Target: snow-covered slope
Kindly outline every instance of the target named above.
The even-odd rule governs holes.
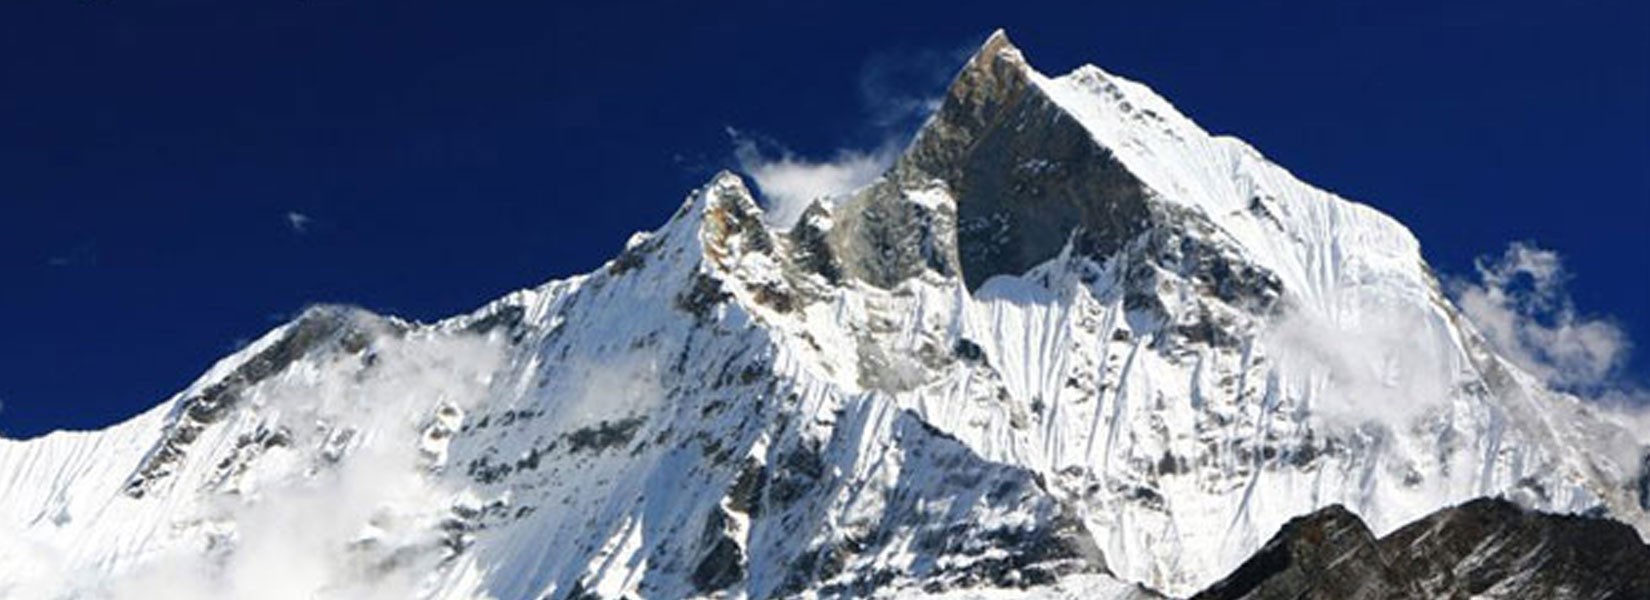
[[[1343,503],[1382,535],[1430,512],[1477,496],[1502,495],[1543,510],[1605,514],[1649,531],[1642,438],[1501,360],[1440,292],[1409,232],[1385,214],[1304,184],[1238,140],[1210,136],[1145,87],[1087,66],[1055,79],[1036,72],[1000,32],[964,67],[941,107],[887,176],[850,196],[819,201],[790,230],[773,230],[740,178],[724,172],[693,194],[659,231],[634,236],[617,258],[592,273],[511,294],[471,314],[422,325],[343,308],[317,308],[223,361],[164,405],[109,430],[0,442],[0,597],[239,597],[534,598],[840,595],[989,596],[992,589],[1034,588],[1046,596],[1121,597],[1188,594],[1226,575],[1291,517]]]

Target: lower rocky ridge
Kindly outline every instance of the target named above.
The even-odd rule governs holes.
[[[1633,599],[1650,598],[1650,549],[1630,526],[1608,519],[1532,512],[1505,500],[1485,498],[1438,511],[1379,539],[1355,516],[1337,504],[1290,521],[1265,546],[1228,577],[1192,598],[1201,600],[1468,598]]]

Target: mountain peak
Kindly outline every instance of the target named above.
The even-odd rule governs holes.
[[[1022,52],[1012,42],[1004,29],[998,28],[991,33],[971,58],[968,64],[969,66],[990,64],[998,61],[1002,61],[1023,66],[1027,65]]]
[[[975,104],[994,99],[1000,102],[1008,102],[1028,85],[1031,68],[1023,54],[1011,41],[1001,28],[992,33],[962,68],[947,91],[945,102],[949,104]]]
[[[1093,254],[1108,254],[1139,233],[1146,214],[1146,186],[1111,154],[1067,107],[1055,102],[1039,82],[1047,80],[1030,66],[1001,30],[992,34],[958,74],[935,115],[919,134],[898,166],[899,179],[925,186],[935,179],[943,182],[956,203],[958,264],[969,288],[976,288],[994,275],[1017,275],[1060,254],[1070,242]]]

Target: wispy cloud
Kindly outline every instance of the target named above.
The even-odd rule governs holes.
[[[1452,382],[1446,348],[1450,347],[1448,331],[1433,315],[1419,309],[1394,305],[1386,307],[1369,307],[1354,318],[1333,320],[1302,310],[1291,311],[1265,330],[1266,347],[1277,353],[1279,363],[1292,366],[1284,371],[1283,383],[1303,398],[1332,398],[1330,402],[1311,402],[1312,412],[1343,424],[1379,423],[1395,430],[1447,401]]]
[[[781,146],[771,143],[767,149],[754,138],[730,127],[727,131],[734,145],[734,154],[741,170],[751,176],[767,204],[766,211],[770,223],[784,228],[793,224],[810,203],[817,199],[831,197],[850,192],[872,182],[890,167],[898,155],[898,147],[888,143],[873,150],[840,149],[832,159],[816,161],[800,157]]]
[[[64,252],[47,258],[47,265],[56,268],[95,266],[99,260],[96,244],[92,242],[83,242]]]
[[[1262,333],[1280,364],[1290,365],[1281,381],[1293,395],[1306,399],[1333,398],[1333,402],[1311,402],[1310,411],[1340,425],[1374,423],[1397,429],[1417,417],[1443,407],[1459,383],[1451,365],[1454,343],[1450,325],[1433,312],[1394,305],[1369,307],[1352,316],[1332,320],[1303,310],[1290,311]],[[1500,255],[1479,259],[1472,277],[1451,280],[1448,287],[1461,311],[1503,357],[1542,380],[1550,389],[1577,394],[1625,422],[1650,422],[1650,412],[1643,411],[1650,394],[1622,373],[1631,345],[1625,331],[1610,318],[1583,316],[1565,287],[1570,277],[1559,254],[1528,243],[1513,243]]]
[[[309,215],[294,211],[290,211],[285,214],[286,222],[294,232],[301,235],[308,232],[312,219]]]
[[[862,66],[857,83],[862,111],[869,125],[856,139],[872,139],[872,144],[853,143],[845,139],[837,149],[823,154],[824,158],[799,155],[782,143],[754,133],[728,128],[738,168],[752,178],[766,205],[770,224],[788,228],[808,205],[816,199],[841,195],[870,183],[890,167],[917,128],[940,106],[945,86],[967,58],[974,45],[968,44],[945,50],[934,49],[886,51],[874,55]]]
[[[443,438],[429,435],[444,413],[460,415],[475,408],[487,394],[489,374],[496,372],[505,356],[499,341],[479,338],[399,337],[383,332],[373,337],[374,368],[358,372],[344,360],[317,368],[342,369],[314,377],[272,381],[259,391],[269,406],[280,406],[279,422],[292,437],[291,448],[337,447],[338,458],[319,469],[298,475],[281,471],[280,463],[248,463],[245,489],[216,497],[200,509],[207,520],[236,524],[229,551],[204,551],[183,543],[159,554],[141,568],[105,579],[64,565],[36,570],[39,590],[98,598],[404,598],[417,596],[418,583],[444,559],[441,523],[451,515],[450,507],[466,498],[458,484],[437,466],[445,452]],[[31,554],[44,564],[49,554]],[[0,552],[10,550],[0,535]]]
[[[1616,394],[1632,386],[1621,379],[1621,370],[1628,357],[1631,345],[1626,332],[1611,318],[1586,316],[1578,311],[1566,287],[1570,277],[1557,253],[1522,241],[1511,244],[1499,257],[1482,257],[1476,261],[1476,279],[1452,281],[1451,289],[1460,308],[1502,355],[1543,380],[1553,388],[1593,397]]]
[[[939,108],[946,87],[977,47],[979,39],[947,49],[929,49],[884,51],[873,55],[861,69],[858,83],[862,105],[877,127],[912,131]]]

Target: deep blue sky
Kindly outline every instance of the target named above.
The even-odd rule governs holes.
[[[1476,255],[1499,252],[1511,240],[1533,240],[1567,257],[1577,304],[1585,311],[1616,316],[1640,342],[1650,335],[1650,18],[1641,2],[1497,2],[1473,8],[1383,3],[1238,8],[1236,3],[1075,2],[1065,7],[1028,2],[938,3],[921,8],[835,2],[779,2],[733,6],[619,6],[613,3],[363,1],[109,2],[7,2],[0,6],[0,386],[0,430],[12,436],[112,424],[166,398],[243,340],[255,337],[308,302],[349,302],[426,321],[469,309],[507,291],[593,268],[616,252],[629,232],[659,225],[689,189],[732,160],[726,126],[770,137],[807,156],[874,144],[885,134],[863,96],[863,78],[883,64],[927,65],[1003,26],[1044,72],[1063,72],[1086,61],[1150,84],[1210,130],[1239,135],[1308,181],[1378,206],[1412,226],[1438,270],[1466,275]],[[940,91],[921,73],[892,79],[914,94]],[[302,235],[289,226],[288,211],[312,218]]]

